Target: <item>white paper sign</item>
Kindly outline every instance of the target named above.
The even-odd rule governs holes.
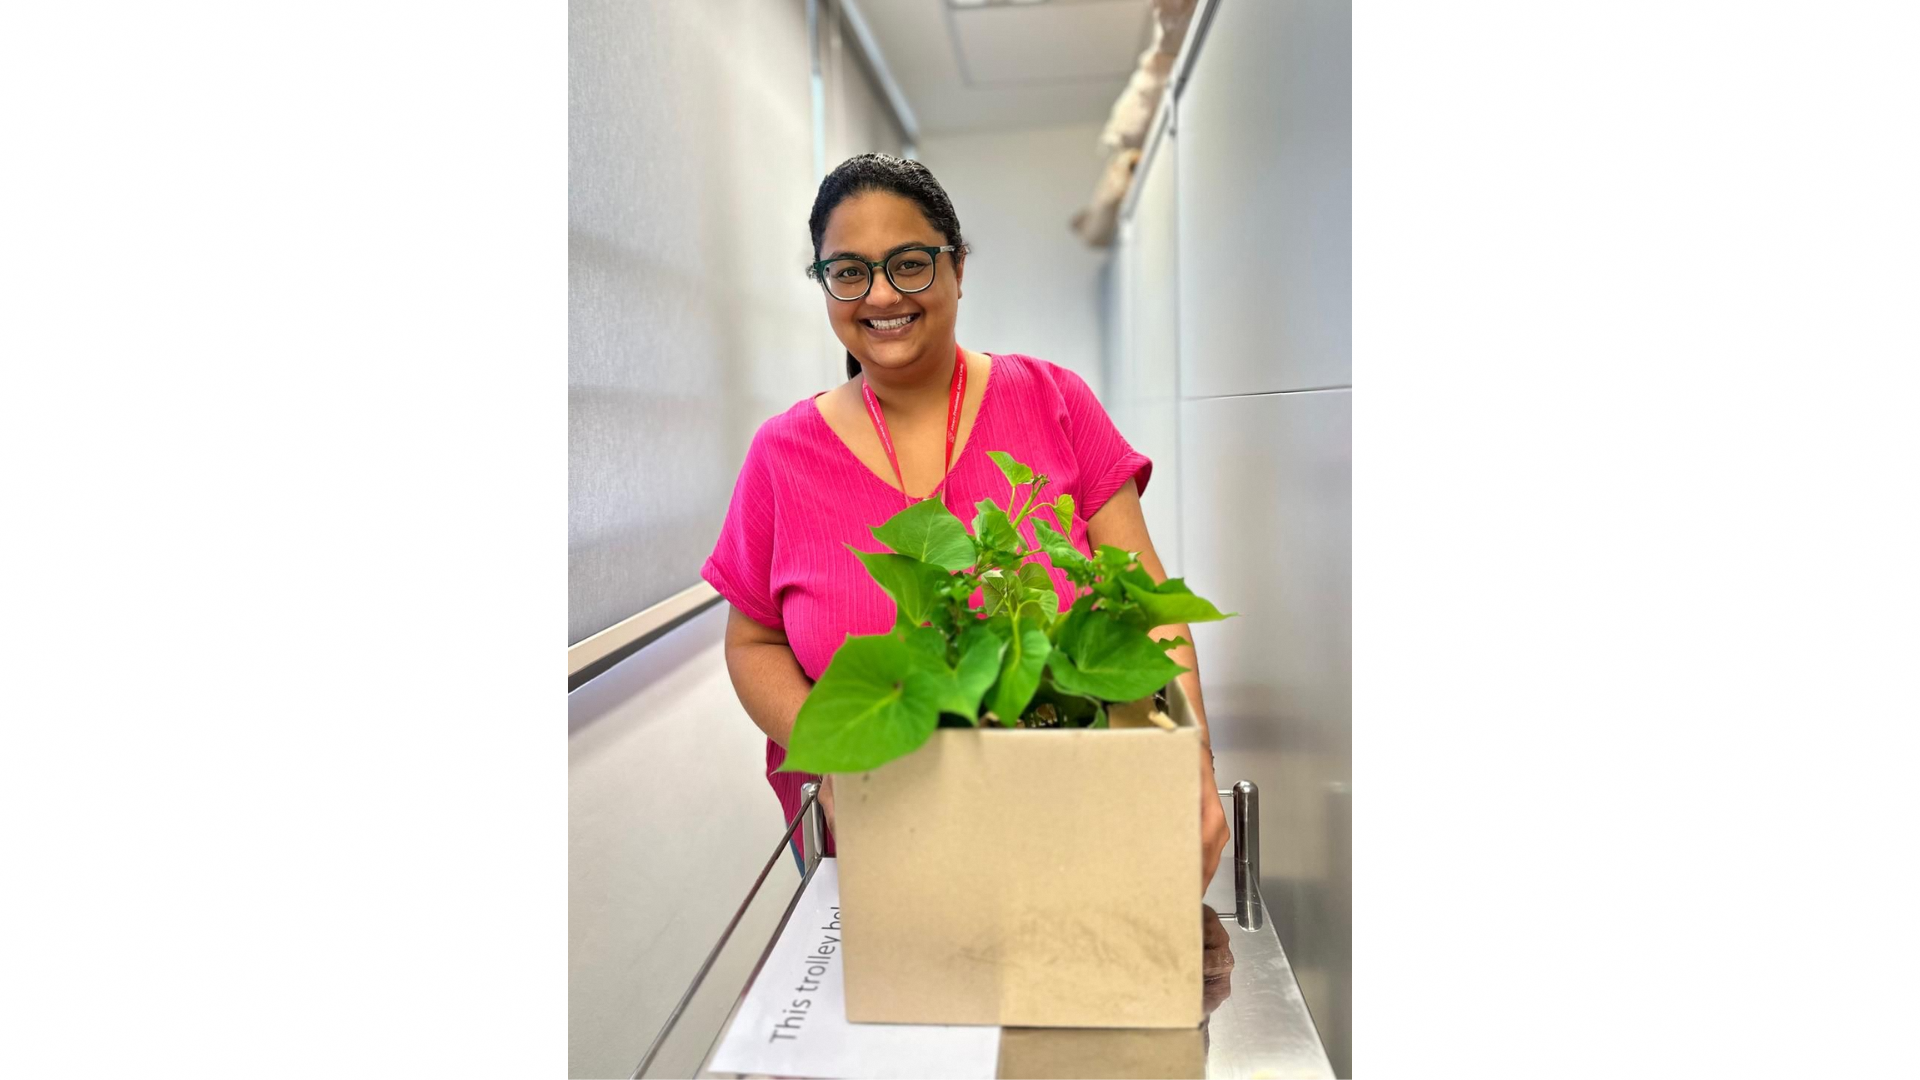
[[[994,1026],[946,1026],[849,1023],[845,1017],[837,860],[829,857],[821,863],[708,1066],[712,1071],[793,1077],[874,1080],[885,1078],[942,1078],[991,1080],[996,1074],[1001,1029]]]

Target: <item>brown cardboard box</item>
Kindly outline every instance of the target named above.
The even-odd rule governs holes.
[[[996,1075],[1001,1080],[1075,1080],[1091,1076],[1114,1080],[1202,1080],[1206,1075],[1206,1042],[1198,1027],[1174,1030],[1114,1029],[1008,1028],[1002,1032]]]
[[[1173,731],[1146,723],[1144,709],[1115,708],[1114,730],[939,729],[923,748],[871,772],[836,777],[836,837],[841,888],[847,1017],[850,1021],[1095,1028],[1194,1028],[1201,1020],[1200,737],[1177,685],[1170,689]]]

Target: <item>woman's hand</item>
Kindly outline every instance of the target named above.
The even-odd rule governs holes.
[[[1203,747],[1208,751],[1202,761],[1202,806],[1201,811],[1202,885],[1203,892],[1216,872],[1230,836],[1229,828],[1218,792],[1211,749]]]

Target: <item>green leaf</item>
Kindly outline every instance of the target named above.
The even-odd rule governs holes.
[[[989,697],[988,706],[1004,727],[1015,726],[1038,686],[1052,647],[1044,631],[1037,626],[1015,622],[1016,633],[1010,638],[1002,661],[998,680]]]
[[[1087,557],[1078,551],[1066,536],[1052,527],[1044,519],[1034,518],[1035,533],[1042,551],[1046,554],[1053,566],[1067,573],[1071,580],[1079,584],[1086,584],[1092,580],[1093,567]]]
[[[998,451],[989,451],[988,455],[1000,469],[1014,488],[1034,481],[1035,475],[1031,468],[1017,461],[1009,454]]]
[[[981,575],[980,582],[983,593],[983,614],[990,616],[1011,611],[1012,607],[1018,603],[1021,587],[1016,576],[1004,570],[994,569]]]
[[[1123,580],[1122,585],[1128,597],[1141,607],[1153,626],[1221,620],[1230,617],[1231,613],[1222,613],[1210,602],[1191,593],[1181,579],[1171,578],[1154,588],[1142,588],[1133,581]]]
[[[950,572],[963,570],[973,565],[976,557],[975,546],[964,525],[937,499],[925,499],[899,512],[883,524],[870,529],[874,537],[894,552],[941,568]]]
[[[1021,586],[1020,604],[1024,610],[1020,614],[1022,621],[1033,620],[1043,624],[1050,622],[1059,612],[1059,597],[1046,566],[1038,561],[1028,561],[1019,565],[1018,580]]]
[[[938,606],[944,602],[944,591],[950,579],[949,573],[939,567],[905,555],[867,552],[848,547],[863,562],[873,578],[896,602],[897,625],[915,627],[929,620]]]
[[[1141,630],[1100,614],[1089,614],[1070,621],[1062,636],[1062,646],[1050,656],[1048,667],[1055,683],[1062,689],[1114,702],[1132,701],[1144,697],[1188,669],[1170,660],[1151,637]]]
[[[1017,553],[1021,546],[1021,539],[1004,510],[988,499],[983,499],[977,505],[977,513],[973,523],[973,535],[978,542],[987,549]]]
[[[934,674],[952,675],[952,670],[946,662],[947,643],[946,636],[933,627],[919,626],[895,631],[896,635],[908,646],[911,665],[917,670],[924,670]]]
[[[977,725],[980,699],[997,674],[1002,641],[983,627],[973,628],[972,655],[963,650],[960,671],[950,666],[946,661],[947,637],[931,627],[920,627],[900,634],[908,647],[913,670],[936,680],[938,684],[938,708],[940,712],[957,715]]]
[[[1103,544],[1096,549],[1093,561],[1102,573],[1115,576],[1137,560],[1137,552],[1128,552],[1113,546]]]
[[[824,774],[866,771],[921,747],[937,726],[943,692],[940,678],[919,668],[918,651],[899,636],[889,635],[847,637],[809,694],[796,717],[782,771]]]
[[[1018,579],[1024,588],[1034,591],[1045,592],[1054,592],[1054,586],[1047,567],[1036,561],[1024,561],[1018,568]]]
[[[1007,643],[985,624],[976,624],[962,635],[960,646],[960,659],[955,678],[957,702],[964,705],[964,709],[948,709],[977,721],[980,702],[999,675]]]
[[[1106,617],[1092,615],[1090,606],[1094,597],[1090,595],[1079,598],[1060,621],[1053,635],[1053,639],[1056,651],[1062,651],[1071,656],[1086,625],[1094,619]]]
[[[1030,621],[1043,626],[1049,624],[1059,613],[1059,594],[1050,589],[1044,592],[1028,593],[1021,606],[1020,617],[1024,623]]]
[[[1043,504],[1053,512],[1059,524],[1060,531],[1070,537],[1075,503],[1073,497],[1069,494],[1061,494],[1052,504]]]

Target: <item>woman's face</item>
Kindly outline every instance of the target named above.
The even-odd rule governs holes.
[[[952,351],[963,264],[950,253],[941,253],[935,260],[932,284],[922,291],[900,294],[882,271],[873,270],[871,288],[859,301],[841,301],[822,291],[830,322],[842,345],[866,365],[895,371],[923,361],[939,364]],[[933,227],[912,200],[887,192],[869,191],[845,199],[831,213],[822,237],[819,259],[848,255],[870,261],[881,261],[903,246],[943,247],[951,241]],[[897,329],[882,329],[873,325],[874,320],[895,320],[908,316],[912,321]]]

